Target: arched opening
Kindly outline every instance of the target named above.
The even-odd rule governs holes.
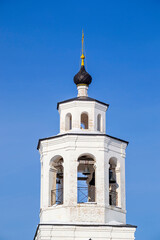
[[[78,162],[77,177],[77,202],[80,203],[91,202],[95,202],[95,170],[94,166],[95,162],[93,157],[87,154],[83,155],[78,158]]]
[[[54,156],[56,157],[52,158],[50,165],[50,174],[49,178],[50,194],[50,204],[51,206],[57,204],[63,204],[63,178],[64,174],[63,163],[63,158],[60,156]]]
[[[66,132],[67,130],[71,130],[72,128],[72,116],[69,112],[66,116],[65,121],[65,128]]]
[[[81,116],[81,127],[80,125],[81,129],[88,129],[88,114],[86,113],[82,113]]]
[[[97,117],[97,129],[98,131],[102,131],[102,119],[101,114],[98,114]]]
[[[119,171],[117,171],[118,168],[117,159],[113,157],[114,158],[110,158],[109,163],[109,205],[114,206],[118,206],[119,204],[119,188],[120,188],[118,180],[119,178]]]

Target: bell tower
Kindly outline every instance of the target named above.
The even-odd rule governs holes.
[[[106,134],[106,112],[109,105],[93,98],[88,97],[88,88],[92,81],[92,78],[85,68],[84,62],[85,58],[83,50],[84,35],[82,31],[82,45],[81,66],[80,70],[74,77],[74,82],[77,87],[78,93],[77,97],[60,102],[56,105],[60,116],[60,133],[56,136],[40,139],[37,147],[40,153],[41,171],[41,189],[40,212],[40,221],[34,239],[39,240],[51,239],[58,240],[80,240],[124,239],[129,240],[134,239],[134,235],[136,226],[126,224],[126,209],[125,186],[125,153],[128,142],[118,138]]]

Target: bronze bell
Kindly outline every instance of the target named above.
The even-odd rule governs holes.
[[[59,168],[57,172],[57,178],[63,178],[63,172],[61,168]]]
[[[116,183],[116,180],[113,173],[113,170],[109,169],[109,183],[112,184]]]
[[[93,173],[91,181],[89,183],[90,186],[95,186],[95,173]]]
[[[83,173],[85,175],[90,175],[90,172],[88,167],[85,167],[85,169]]]

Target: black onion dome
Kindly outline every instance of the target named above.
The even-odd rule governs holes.
[[[84,66],[82,65],[80,70],[74,77],[74,82],[76,85],[80,84],[84,84],[89,85],[92,81],[92,79],[91,75],[87,73]]]

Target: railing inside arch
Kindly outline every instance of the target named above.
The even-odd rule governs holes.
[[[86,186],[88,187],[82,186],[78,186],[78,197],[77,195],[78,199],[78,203],[94,202],[95,202],[95,186]]]
[[[51,191],[51,205],[58,204],[63,204],[63,188],[58,188]]]

